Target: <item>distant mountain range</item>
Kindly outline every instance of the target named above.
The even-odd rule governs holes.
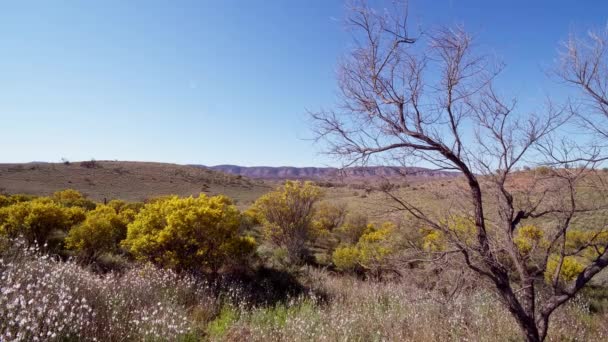
[[[439,171],[417,167],[398,167],[380,166],[358,167],[350,167],[343,169],[327,167],[274,167],[260,166],[248,167],[233,165],[220,165],[214,166],[192,165],[235,175],[239,175],[254,179],[277,180],[291,179],[310,180],[337,180],[341,179],[356,180],[369,179],[392,178],[406,176],[412,178],[437,178],[456,177],[460,174],[455,172]]]

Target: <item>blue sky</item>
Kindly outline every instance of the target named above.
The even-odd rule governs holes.
[[[334,75],[337,59],[348,50],[350,39],[341,21],[345,14],[342,1],[202,1],[59,1],[16,1],[0,3],[0,127],[1,137],[0,162],[58,161],[63,157],[73,160],[96,159],[161,161],[178,163],[312,166],[333,164],[318,152],[323,147],[313,145],[305,110],[333,104],[336,87]],[[608,22],[608,0],[554,1],[410,0],[410,18],[413,26],[429,29],[437,25],[462,24],[479,39],[479,47],[495,54],[508,65],[499,82],[507,93],[519,97],[523,111],[540,105],[545,94],[563,94],[559,86],[547,79],[543,70],[552,65],[559,42],[570,32],[605,26]]]

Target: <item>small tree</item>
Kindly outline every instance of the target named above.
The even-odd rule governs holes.
[[[443,212],[431,211],[389,189],[384,192],[393,202],[392,209],[401,209],[422,225],[448,239],[449,248],[438,253],[459,258],[466,267],[490,283],[516,321],[528,342],[546,339],[552,313],[578,293],[594,276],[608,265],[608,245],[602,245],[590,259],[579,267],[572,267],[573,258],[587,250],[588,244],[572,250],[567,248],[569,232],[579,218],[606,210],[606,200],[601,179],[595,171],[599,149],[595,148],[583,158],[558,158],[556,142],[565,141],[559,129],[570,117],[550,103],[540,114],[517,113],[516,101],[504,101],[495,89],[493,80],[502,68],[486,56],[475,52],[472,38],[461,27],[435,30],[424,36],[425,44],[408,36],[406,11],[393,10],[380,13],[363,6],[354,6],[347,21],[354,29],[355,47],[339,67],[340,105],[335,109],[312,113],[318,138],[328,143],[328,152],[344,160],[348,164],[372,162],[402,165],[423,161],[440,169],[460,172],[465,190],[449,203]],[[577,81],[590,95],[592,105],[601,114],[606,112],[605,44],[592,55],[597,63],[586,64],[591,72],[597,65],[601,75]],[[535,247],[536,257],[520,249],[516,239],[528,221],[542,218],[545,223],[542,228],[548,243]],[[515,170],[527,159],[550,162],[557,167],[545,175],[529,175],[527,179],[516,179]],[[471,223],[472,235],[455,233],[449,217],[463,217]],[[600,235],[608,229],[606,222],[599,222],[590,229]],[[576,159],[584,166],[566,169],[561,166]],[[559,276],[565,267],[571,275],[567,277]],[[586,152],[575,147],[567,151]],[[548,272],[551,282],[542,280]],[[584,72],[583,76],[599,74]],[[576,146],[571,143],[561,147]]]
[[[179,270],[194,271],[207,271],[216,272],[225,265],[242,263],[253,250],[255,242],[252,238],[244,237],[239,234],[239,229],[241,225],[241,215],[230,199],[224,196],[218,196],[210,197],[202,194],[198,197],[179,198],[175,196],[167,197],[146,204],[136,216],[133,222],[128,225],[127,236],[122,245],[132,253],[138,260],[147,260],[161,265]]]
[[[264,226],[266,238],[278,247],[285,248],[291,261],[297,264],[303,262],[307,255],[307,246],[315,237],[313,222],[315,211],[315,204],[321,199],[321,190],[311,182],[287,181],[284,186],[261,197],[254,204],[254,209],[258,214]]]

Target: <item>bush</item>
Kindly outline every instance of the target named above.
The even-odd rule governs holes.
[[[130,209],[119,213],[113,208],[107,205],[100,205],[94,210],[87,213],[86,218],[81,224],[74,227],[70,230],[65,240],[66,248],[76,251],[81,257],[94,259],[101,254],[117,251],[119,242],[126,238],[127,226],[133,219],[136,214]]]
[[[0,208],[7,206],[11,204],[9,197],[2,195],[0,195]]]
[[[567,282],[572,280],[576,278],[584,269],[586,265],[582,263],[580,259],[574,256],[565,256],[561,264],[558,281],[563,282]],[[557,255],[551,255],[547,262],[545,274],[545,279],[549,284],[553,281],[556,271],[560,264],[560,257]]]
[[[68,208],[59,205],[48,199],[42,198],[26,202],[20,202],[7,207],[0,208],[0,233],[11,238],[16,238],[22,235],[29,244],[37,243],[41,246],[45,244],[53,232],[57,230],[67,232],[74,225],[84,220],[85,214],[83,209],[78,207]]]
[[[322,202],[316,209],[315,217],[313,223],[317,231],[322,232],[333,232],[337,228],[341,226],[344,222],[346,214],[346,205],[342,203],[339,204],[335,204],[327,202]]]
[[[39,197],[38,196],[26,194],[15,194],[8,197],[9,202],[8,205],[24,202],[30,201],[35,199]]]
[[[151,261],[157,264],[180,270],[217,272],[224,265],[235,265],[243,262],[244,258],[252,253],[256,244],[253,238],[240,236],[241,215],[230,199],[224,196],[208,197],[202,193],[199,197],[180,198],[173,196],[146,204],[143,208],[135,217],[134,221],[128,225],[127,237],[122,243],[137,259]]]
[[[111,207],[118,213],[120,213],[126,210],[131,210],[135,213],[137,213],[143,208],[144,204],[145,203],[139,202],[127,202],[120,200],[112,200],[107,203],[107,205]]]
[[[314,205],[321,197],[321,190],[311,182],[287,181],[284,186],[259,198],[254,204],[254,210],[258,213],[260,220],[263,224],[266,239],[275,245],[286,249],[291,261],[296,264],[303,262],[308,255],[307,244],[313,241],[316,234],[312,223],[315,213]]]
[[[339,247],[333,252],[332,257],[333,263],[339,270],[348,271],[359,269],[376,273],[380,271],[386,266],[385,263],[388,256],[393,253],[391,237],[396,228],[393,223],[387,222],[378,228],[373,225],[369,225],[355,244],[344,244]]]
[[[369,225],[367,216],[362,214],[356,213],[354,214],[349,214],[346,219],[343,225],[336,229],[336,234],[341,242],[345,244],[355,244],[360,238]]]
[[[334,251],[332,255],[332,260],[336,268],[343,271],[353,271],[357,267],[359,256],[359,250],[354,246],[341,246]]]
[[[52,200],[61,205],[67,207],[80,207],[86,210],[91,210],[95,208],[96,204],[92,201],[88,200],[84,195],[77,191],[72,189],[65,189],[67,190],[58,191],[54,193],[51,197]]]
[[[100,166],[95,159],[92,159],[88,161],[82,161],[80,164],[81,167],[88,168],[95,168],[100,167]]]

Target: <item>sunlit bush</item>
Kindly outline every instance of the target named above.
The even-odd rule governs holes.
[[[93,201],[86,199],[86,197],[79,192],[75,190],[71,189],[65,189],[67,190],[58,191],[54,193],[51,197],[52,200],[61,205],[67,207],[80,207],[86,210],[90,210],[94,209],[96,205]]]
[[[38,196],[26,194],[14,194],[8,197],[9,203],[9,205],[24,202],[30,201],[35,199],[39,197]]]
[[[344,244],[337,248],[332,255],[332,259],[335,266],[340,270],[346,271],[358,268],[367,271],[377,272],[383,268],[387,259],[394,251],[391,238],[396,228],[393,223],[387,222],[378,227],[370,223],[359,239],[356,244]]]
[[[369,227],[370,227],[367,216],[359,213],[349,213],[346,217],[344,224],[335,230],[335,233],[341,242],[345,244],[355,244]]]
[[[320,200],[322,195],[321,190],[311,182],[301,182],[287,181],[284,186],[261,197],[254,204],[254,211],[258,213],[260,220],[263,224],[266,239],[278,247],[285,248],[292,262],[297,264],[303,262],[308,253],[307,246],[317,235],[313,222],[315,211],[314,205]]]
[[[11,204],[9,197],[2,195],[0,195],[0,208],[3,207],[7,206]]]
[[[89,258],[93,258],[107,252],[116,252],[119,242],[126,238],[127,226],[134,218],[135,214],[130,208],[119,213],[113,208],[107,205],[100,205],[94,210],[88,212],[84,221],[70,230],[65,240],[65,244],[67,248],[78,252],[81,257]]]
[[[324,232],[331,233],[336,229],[343,225],[346,215],[346,206],[343,204],[336,204],[328,202],[321,202],[316,209],[315,216],[313,222],[314,229],[321,234],[326,233]]]
[[[107,205],[111,207],[118,213],[120,213],[126,210],[131,210],[135,213],[139,212],[144,205],[144,203],[140,202],[128,202],[121,200],[112,200],[107,203]]]
[[[359,250],[356,246],[342,246],[335,249],[332,255],[332,260],[336,268],[343,271],[351,271],[355,269],[358,265],[360,255]]]
[[[122,243],[138,260],[148,260],[160,265],[181,270],[205,271],[203,270],[218,271],[223,265],[239,263],[253,251],[256,242],[251,238],[239,235],[241,215],[230,199],[224,196],[208,197],[202,193],[199,197],[179,198],[175,196],[157,200],[147,204],[135,217],[134,221],[128,225],[127,237]]]
[[[562,261],[560,267],[560,260],[561,258],[557,255],[551,255],[548,260],[545,272],[545,280],[549,283],[553,282],[554,278],[556,275],[558,267],[560,268],[559,273],[558,281],[570,281],[576,278],[585,268],[585,264],[578,258],[574,256],[565,256]]]
[[[513,241],[523,255],[530,253],[537,246],[542,242],[544,236],[544,232],[537,227],[533,225],[528,225],[519,227],[514,238]]]
[[[85,214],[84,210],[79,207],[66,208],[58,204],[47,198],[41,198],[30,201],[20,202],[6,207],[0,208],[0,233],[12,238],[22,236],[26,239],[28,243],[36,243],[43,246],[53,231],[61,231],[66,232],[74,225],[84,220]]]
[[[435,227],[424,227],[419,230],[422,235],[421,244],[424,250],[431,252],[442,251],[446,249],[451,241],[448,239],[453,239],[462,244],[471,246],[475,243],[476,235],[476,228],[474,222],[470,217],[457,215],[452,215],[440,221],[442,228],[441,230]],[[446,232],[448,232],[448,236],[446,236]]]

